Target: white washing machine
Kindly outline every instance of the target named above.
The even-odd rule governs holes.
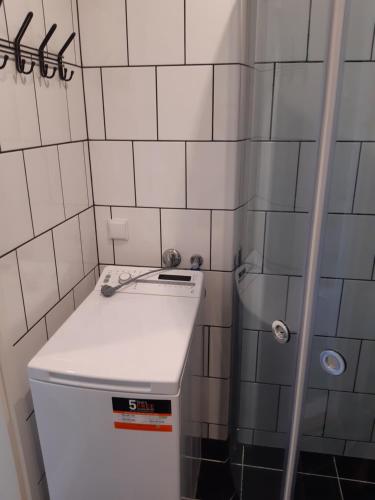
[[[200,355],[198,333],[198,317],[202,293],[203,275],[198,271],[169,270],[157,272],[124,287],[111,297],[105,298],[100,291],[103,284],[117,285],[120,277],[141,275],[148,269],[114,266],[105,268],[95,289],[28,365],[29,377],[51,500],[178,500],[182,496],[193,496],[197,480],[199,448],[199,376]]]

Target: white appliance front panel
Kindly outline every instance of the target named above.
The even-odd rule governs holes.
[[[180,454],[180,413],[178,397],[123,393],[80,388],[31,380],[31,387],[51,500],[179,500],[180,494],[181,459]],[[168,419],[169,430],[165,431],[116,428],[113,422],[120,419],[114,414],[112,398],[129,398],[133,400],[166,400],[171,402],[171,415]],[[141,415],[139,422],[144,425],[144,415]]]

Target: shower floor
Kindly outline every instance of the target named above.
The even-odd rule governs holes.
[[[230,460],[225,458],[224,444],[214,442],[205,444],[197,497],[201,500],[279,500],[283,471],[284,450],[273,448],[254,446],[245,446],[238,451],[238,456]],[[295,500],[375,500],[375,461],[322,454],[302,452],[299,465],[297,478]]]

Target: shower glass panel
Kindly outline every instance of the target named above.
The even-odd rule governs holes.
[[[305,269],[318,159],[318,140],[320,127],[332,1],[304,0],[284,2],[274,0],[257,3],[251,114],[251,139],[247,145],[246,162],[248,201],[241,228],[242,265],[236,270],[236,288],[238,296],[238,320],[233,359],[234,367],[232,429],[232,472],[239,499],[277,500],[281,497],[290,432],[301,317]],[[375,1],[348,1],[348,16],[343,46],[345,57],[336,144],[331,165],[326,219],[323,227],[324,243],[310,358],[306,366],[308,381],[304,407],[295,499],[314,498],[375,498],[375,491],[362,497],[364,481],[375,481],[375,392],[375,275],[374,271],[375,239],[375,53],[374,45]],[[278,343],[272,332],[273,320],[283,320],[289,328],[290,336],[288,343]]]

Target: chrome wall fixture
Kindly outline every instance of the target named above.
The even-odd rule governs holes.
[[[53,24],[44,38],[38,49],[22,45],[22,40],[33,18],[33,12],[29,12],[26,16],[13,42],[6,40],[0,38],[0,50],[4,55],[2,61],[0,61],[0,69],[4,69],[10,59],[14,58],[16,68],[19,73],[24,74],[29,74],[34,70],[37,60],[39,64],[40,74],[43,78],[52,79],[58,71],[61,80],[66,81],[71,81],[75,71],[71,71],[68,77],[68,71],[63,62],[64,54],[76,36],[75,31],[70,35],[57,55],[51,53],[46,51],[47,45],[56,30],[57,25]],[[27,69],[25,55],[30,61],[30,65]],[[0,0],[0,7],[1,7],[3,0]]]

